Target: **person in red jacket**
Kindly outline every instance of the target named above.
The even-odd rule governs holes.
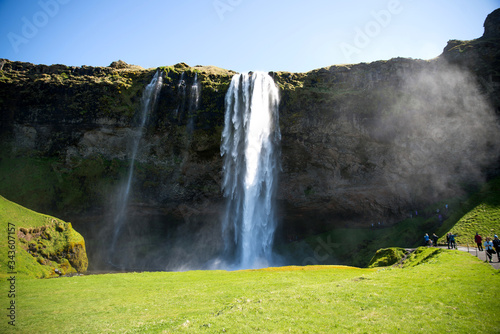
[[[477,243],[478,249],[479,251],[483,251],[482,242],[482,238],[476,231],[475,239],[476,245]]]

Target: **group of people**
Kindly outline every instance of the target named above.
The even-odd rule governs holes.
[[[428,237],[430,236],[426,233],[424,236],[424,245],[429,246],[435,246],[437,247],[438,236],[434,233],[433,233],[432,237]]]
[[[484,251],[486,252],[487,260],[489,260],[489,262],[492,262],[492,258],[494,254],[497,254],[498,260],[499,263],[500,261],[500,240],[497,235],[495,235],[493,241],[490,237],[486,237],[484,244],[484,248],[483,250],[483,245],[482,238],[477,232],[474,239],[477,245],[479,251]]]
[[[483,239],[477,232],[474,239],[477,245],[478,251],[486,251],[487,260],[492,263],[492,258],[495,253],[498,258],[498,262],[500,262],[500,240],[496,234],[493,239],[487,236],[483,244]],[[424,236],[424,245],[429,246],[437,246],[438,236],[434,233],[431,238],[427,233]],[[448,249],[456,249],[457,247],[455,239],[456,235],[452,233],[447,233],[446,238]]]
[[[438,245],[438,237],[434,232],[431,237],[426,233],[424,236],[424,245],[427,246],[433,246],[437,247]],[[455,239],[456,235],[449,232],[446,236],[446,240],[448,248],[449,249],[455,249],[457,248],[456,241]]]

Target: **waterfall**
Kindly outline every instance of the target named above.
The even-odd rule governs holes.
[[[114,256],[116,244],[122,227],[126,219],[126,214],[133,178],[135,161],[138,153],[141,139],[143,134],[143,130],[147,119],[150,113],[154,108],[156,104],[158,95],[161,89],[163,82],[162,72],[161,74],[158,70],[149,84],[145,88],[141,99],[140,120],[137,130],[132,139],[131,157],[125,186],[121,188],[119,192],[114,221],[114,228],[110,255]]]
[[[198,75],[196,72],[195,75],[193,83],[190,90],[189,109],[189,113],[191,113],[197,110],[199,106],[200,93],[201,85],[198,80]]]
[[[236,268],[255,268],[268,266],[273,262],[272,249],[276,223],[274,199],[277,185],[277,176],[279,168],[279,145],[281,138],[279,127],[279,91],[272,78],[267,73],[253,72],[254,73],[234,75],[226,95],[225,126],[222,134],[221,153],[223,160],[223,194],[227,201],[226,211],[222,224],[226,253]]]
[[[190,135],[194,131],[196,116],[196,112],[199,107],[200,93],[201,89],[201,85],[198,80],[198,75],[199,74],[195,73],[194,81],[190,88],[190,93],[188,105],[188,111],[187,130]]]
[[[186,88],[185,76],[185,72],[182,72],[177,86],[180,99],[180,103],[177,108],[175,114],[176,118],[179,114],[183,115],[182,114],[185,108]]]

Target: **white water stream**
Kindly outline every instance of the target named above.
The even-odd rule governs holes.
[[[228,202],[223,222],[226,257],[231,257],[232,266],[236,268],[256,268],[268,266],[273,262],[272,250],[276,221],[274,200],[276,189],[279,166],[279,143],[281,139],[278,113],[279,91],[273,80],[267,73],[255,72],[249,74],[240,74],[233,77],[226,98],[225,125],[222,135],[221,154],[224,160],[223,175],[223,193]]]

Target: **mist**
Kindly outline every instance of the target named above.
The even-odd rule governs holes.
[[[397,96],[384,107],[376,125],[373,135],[376,139],[389,143],[391,161],[386,161],[382,177],[400,196],[408,198],[413,202],[429,202],[460,194],[464,186],[478,184],[484,181],[488,174],[494,171],[500,150],[500,130],[498,119],[476,79],[471,73],[446,63],[440,59],[429,63],[415,72],[399,72],[400,88],[393,93]]]

